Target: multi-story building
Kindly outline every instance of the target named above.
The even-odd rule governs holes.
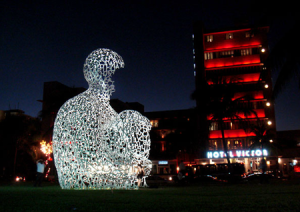
[[[42,102],[42,110],[40,114],[40,115],[42,119],[42,138],[47,142],[48,142],[52,141],[53,129],[55,119],[58,111],[61,106],[69,99],[82,92],[86,90],[85,88],[81,87],[69,87],[61,83],[54,81],[50,81],[52,82],[45,82],[44,84],[43,95],[43,100],[39,100]]]
[[[176,175],[178,166],[181,161],[188,163],[193,163],[195,159],[199,157],[199,148],[196,141],[195,136],[195,128],[196,124],[195,115],[195,109],[187,109],[183,110],[160,111],[150,112],[146,112],[145,115],[150,121],[152,128],[150,133],[151,141],[151,145],[150,156],[149,158],[152,162],[152,174],[159,174],[166,179],[169,175]]]
[[[270,156],[269,152],[264,152],[260,150],[250,150],[249,148],[254,141],[255,134],[248,129],[244,129],[246,121],[249,126],[254,125],[259,121],[264,123],[267,127],[276,130],[273,100],[271,99],[272,91],[271,72],[265,63],[268,53],[267,35],[268,27],[242,28],[218,31],[205,31],[201,24],[196,24],[194,28],[194,61],[196,88],[196,102],[198,110],[199,121],[200,137],[205,144],[206,150],[205,154],[211,163],[219,163],[226,162],[225,157],[221,131],[218,121],[212,120],[210,114],[207,114],[203,105],[203,101],[207,100],[208,89],[212,88],[217,85],[220,87],[230,84],[235,85],[235,90],[231,100],[240,99],[239,104],[250,106],[251,111],[256,111],[250,115],[236,114],[240,118],[223,120],[224,124],[224,135],[228,149],[232,162],[241,162],[245,163],[246,169],[256,170],[259,163],[259,158],[264,155]]]

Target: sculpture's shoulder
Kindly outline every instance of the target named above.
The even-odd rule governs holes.
[[[81,110],[86,106],[89,101],[88,99],[88,95],[86,95],[86,91],[84,92],[79,94],[71,98],[64,103],[60,108],[57,114],[57,115],[56,119],[61,118],[65,118]]]
[[[125,110],[121,112],[118,115],[121,120],[125,120],[124,119],[128,122],[135,122],[137,124],[141,124],[147,127],[150,127],[151,129],[151,124],[149,119],[145,116],[143,116],[140,112],[133,110]]]

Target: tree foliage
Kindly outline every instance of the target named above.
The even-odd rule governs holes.
[[[1,164],[4,169],[3,174],[7,177],[12,176],[19,173],[24,174],[30,174],[32,168],[35,164],[34,162],[38,156],[36,150],[39,144],[40,127],[40,123],[38,119],[23,115],[18,115],[14,116],[9,116],[4,120],[0,124],[0,130],[1,160]]]
[[[250,95],[246,95],[236,98],[235,95],[239,89],[239,85],[235,83],[234,84],[235,80],[225,80],[219,77],[218,78],[211,80],[215,83],[213,85],[209,85],[206,83],[204,83],[202,89],[205,88],[205,92],[202,92],[202,95],[197,92],[197,91],[192,94],[192,99],[198,98],[202,98],[203,102],[202,109],[206,116],[210,116],[212,122],[217,122],[218,124],[219,130],[221,130],[223,147],[227,157],[228,164],[230,164],[229,154],[227,154],[228,149],[224,134],[224,122],[230,120],[230,121],[239,120],[239,122],[246,125],[242,128],[246,128],[248,126],[247,122],[247,118],[252,114],[257,115],[249,103],[254,98]],[[246,119],[241,117],[242,114]],[[246,102],[247,104],[243,104]]]

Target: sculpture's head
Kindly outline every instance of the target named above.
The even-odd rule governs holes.
[[[83,70],[84,72],[84,76],[88,83],[90,87],[101,90],[100,91],[104,96],[108,98],[114,90],[113,82],[111,79],[112,74],[114,74],[115,70],[124,67],[124,62],[121,56],[115,52],[109,49],[101,48],[96,50],[89,54],[85,61]]]

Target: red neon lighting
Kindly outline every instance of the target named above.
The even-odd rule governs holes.
[[[245,28],[243,29],[229,30],[225,31],[215,32],[210,32],[204,33],[204,37],[206,35],[223,34],[229,33],[244,32],[251,31],[251,28]],[[269,26],[261,26],[263,27],[259,27],[262,29],[269,29]]]
[[[234,100],[238,98],[242,98],[244,96],[248,95],[252,95],[254,99],[262,99],[264,98],[263,91],[253,91],[251,92],[241,92],[235,93],[233,99],[231,100]]]
[[[255,110],[252,110],[256,112],[256,116],[254,113],[251,113],[247,116],[246,117],[244,113],[237,113],[237,114],[241,119],[250,118],[265,118],[265,113],[264,109],[253,109]],[[210,115],[208,115],[207,118],[207,120],[212,120],[213,117]],[[229,120],[228,118],[224,118],[223,120]]]
[[[241,32],[245,31],[243,32],[249,31],[252,29],[250,28],[244,28],[246,29],[231,30],[224,31],[218,32],[204,33],[204,35],[208,35],[221,34],[232,33],[237,32]]]
[[[233,80],[234,83],[243,82],[252,82],[259,81],[260,73],[251,73],[249,74],[245,74],[230,76],[225,76],[224,75],[223,80],[226,80],[227,84],[228,83]],[[214,83],[212,81],[208,81],[209,86],[210,85]]]
[[[211,52],[217,52],[233,50],[238,50],[250,48],[259,48],[263,45],[260,43],[246,43],[242,45],[231,46],[233,45],[225,45],[221,47],[219,45],[218,48],[208,48],[204,49],[204,53]],[[209,45],[208,43],[207,45]]]
[[[223,42],[209,43],[205,43],[204,51],[218,51],[235,49],[250,48],[248,47],[253,48],[259,47],[262,45],[261,41],[257,40],[251,40],[251,42],[250,43],[247,39],[246,41],[240,40],[224,40]]]
[[[262,63],[258,63],[260,64],[246,64],[238,65],[234,66],[234,68],[244,67],[259,66],[265,65]],[[217,68],[210,68],[205,70],[208,71],[213,70],[224,69],[228,69],[233,67],[215,67]]]
[[[258,118],[265,118],[265,113],[264,109],[257,109],[253,110],[255,111]],[[242,119],[247,118],[256,118],[255,114],[252,113],[250,114],[246,117],[244,114],[245,113],[238,113],[238,116],[242,118]]]
[[[205,60],[204,63],[205,68],[209,68],[224,67],[250,64],[260,64],[260,56],[258,53],[257,55],[253,55],[234,57],[224,58],[220,58],[208,60]]]
[[[224,137],[227,138],[245,137],[251,136],[255,136],[255,134],[251,132],[247,133],[242,129],[237,129],[239,130],[224,130]],[[211,139],[215,139],[222,138],[221,130],[217,130],[213,131],[210,131],[209,134],[209,138]]]
[[[296,165],[295,167],[294,165],[294,172],[295,172],[299,173],[300,171],[300,166]]]

